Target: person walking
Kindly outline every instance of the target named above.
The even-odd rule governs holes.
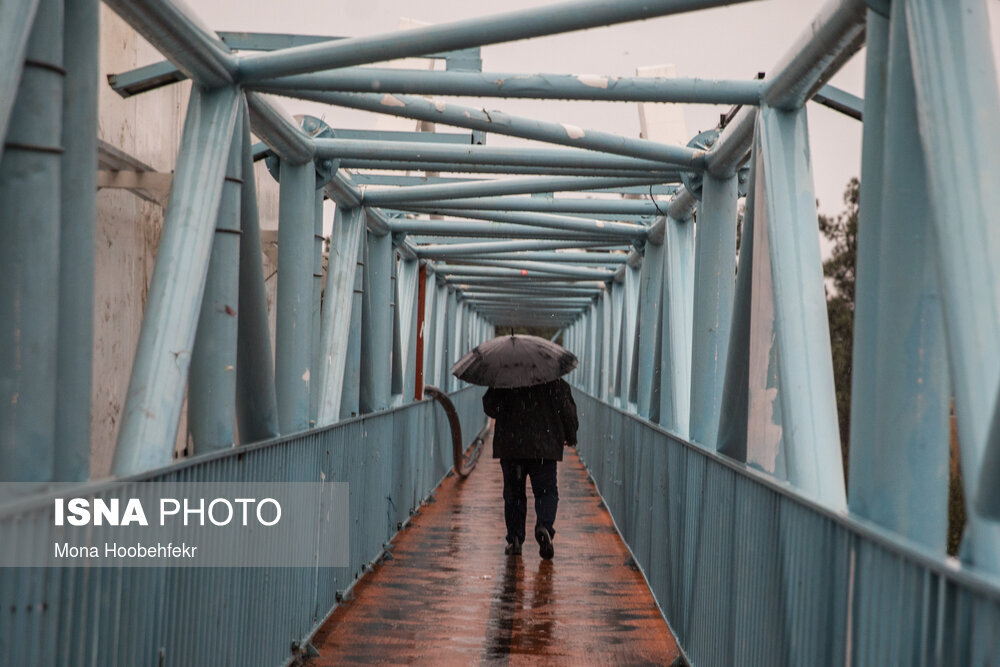
[[[554,524],[558,505],[557,462],[562,460],[564,446],[576,446],[578,423],[576,407],[569,384],[561,379],[522,387],[489,387],[483,398],[485,414],[494,418],[493,457],[499,459],[503,476],[504,513],[507,532],[505,554],[520,555],[524,541],[527,509],[526,480],[530,478],[534,500],[536,520],[534,531],[541,559],[552,559],[554,554],[553,538],[555,534]]]

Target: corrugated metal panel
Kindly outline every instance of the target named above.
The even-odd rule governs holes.
[[[626,542],[630,545],[667,619],[691,661],[698,665],[1000,665],[1000,582],[938,558],[868,522],[828,510],[769,477],[719,455],[673,437],[655,425],[577,391],[581,425],[579,449]]]
[[[0,665],[86,665],[97,667],[148,665],[280,665],[289,662],[293,645],[301,645],[337,604],[337,596],[363,575],[401,525],[451,468],[451,438],[445,413],[431,402],[423,401],[292,436],[201,457],[128,479],[140,482],[315,481],[323,472],[328,480],[350,483],[350,568],[24,568],[0,570],[0,599],[5,619],[0,625]],[[53,542],[50,502],[14,513],[0,508],[0,534],[29,548]],[[469,387],[452,396],[468,441],[483,424],[480,388]],[[80,494],[101,493],[101,482],[80,487]],[[314,548],[311,540],[301,548]]]

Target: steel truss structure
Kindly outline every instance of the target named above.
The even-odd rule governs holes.
[[[424,383],[459,390],[448,369],[456,358],[508,326],[550,326],[582,360],[570,380],[592,398],[736,465],[762,470],[823,511],[849,516],[943,564],[948,520],[949,416],[957,417],[967,517],[960,564],[996,604],[1000,569],[1000,191],[1000,103],[985,0],[831,0],[763,80],[740,81],[483,72],[478,48],[484,45],[732,4],[724,0],[584,0],[374,36],[349,38],[209,32],[188,11],[165,0],[106,0],[106,4],[160,51],[168,61],[111,77],[111,86],[125,97],[190,78],[193,83],[114,457],[115,476],[145,475],[170,464],[184,403],[196,455],[308,431],[420,399]],[[88,481],[97,168],[98,1],[6,0],[0,3],[0,196],[4,241],[0,248],[0,481]],[[849,475],[843,475],[807,122],[807,102],[816,100],[863,122]],[[733,104],[719,127],[684,147],[471,107],[424,95]],[[272,101],[277,95],[463,128],[466,134],[377,133],[329,128],[315,118],[293,119]],[[280,186],[275,354],[268,329],[254,162],[266,158]],[[864,45],[868,51],[863,101],[826,83]],[[446,59],[448,71],[398,70],[368,65],[411,55]],[[484,144],[490,133],[554,144],[544,148],[499,148]],[[970,640],[978,656],[997,665],[1000,651],[983,629]],[[337,203],[324,277],[323,199]],[[492,175],[419,179],[392,173],[411,170]],[[146,195],[160,185],[140,168],[129,187]],[[741,245],[737,253],[738,200],[746,196]],[[235,317],[217,304],[239,304]]]

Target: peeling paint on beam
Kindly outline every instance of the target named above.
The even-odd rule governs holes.
[[[272,89],[422,95],[444,95],[513,98],[634,102],[719,104],[728,105],[757,105],[764,84],[758,80],[715,80],[692,78],[641,77],[621,77],[598,75],[457,72],[451,71],[429,71],[365,67],[343,69],[267,80],[261,83]]]

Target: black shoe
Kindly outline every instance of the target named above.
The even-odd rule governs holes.
[[[535,529],[535,537],[539,544],[539,556],[543,559],[548,560],[553,558],[554,554],[554,549],[551,536],[548,530],[538,524]]]
[[[522,551],[522,545],[521,540],[515,537],[512,541],[507,544],[504,551],[505,555],[521,555]]]

